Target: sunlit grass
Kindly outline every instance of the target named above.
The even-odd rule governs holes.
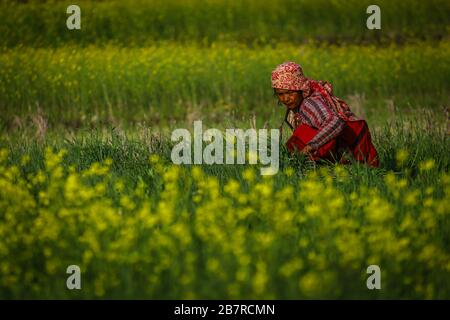
[[[275,101],[270,85],[270,73],[275,66],[286,60],[292,60],[301,64],[307,76],[332,82],[336,95],[347,99],[358,115],[379,118],[380,113],[391,104],[404,110],[420,106],[427,109],[435,109],[448,103],[450,69],[449,42],[441,42],[438,46],[425,42],[408,46],[379,48],[368,46],[323,47],[283,45],[251,49],[235,44],[217,44],[207,48],[194,45],[183,45],[171,43],[144,48],[122,48],[115,46],[81,48],[77,46],[54,49],[38,49],[22,48],[3,51],[0,55],[0,101],[2,122],[8,127],[18,125],[28,116],[40,114],[53,126],[72,127],[97,126],[105,123],[114,125],[135,123],[144,121],[156,127],[206,118],[216,122],[225,119],[247,119],[255,113],[259,122],[278,120]]]
[[[443,131],[427,131],[390,125],[375,136],[382,163],[380,170],[358,165],[344,167],[324,164],[316,166],[282,152],[280,173],[271,177],[261,177],[256,166],[175,166],[171,164],[169,138],[142,140],[114,134],[108,138],[90,134],[68,141],[61,137],[48,140],[43,144],[29,139],[13,141],[4,136],[0,156],[0,269],[0,296],[4,298],[66,298],[71,297],[96,298],[272,298],[289,299],[312,298],[448,298],[450,294],[449,217],[449,175],[448,139]],[[82,271],[83,290],[75,292],[65,289],[66,266],[78,264]],[[366,269],[371,263],[381,266],[383,291],[371,291],[366,288]]]

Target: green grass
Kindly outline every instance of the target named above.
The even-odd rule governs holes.
[[[0,5],[0,44],[10,47],[19,45],[32,46],[61,46],[69,43],[83,45],[112,41],[117,44],[137,46],[146,46],[160,40],[173,40],[183,42],[209,43],[226,40],[238,41],[250,45],[271,44],[283,41],[294,43],[302,43],[306,41],[344,42],[357,43],[366,42],[384,43],[393,41],[402,42],[412,39],[440,39],[448,37],[450,21],[450,6],[447,0],[422,1],[418,0],[398,1],[381,0],[376,3],[381,9],[382,30],[373,30],[366,29],[367,7],[374,3],[370,1],[344,0],[333,1],[321,0],[308,0],[304,1],[288,0],[273,1],[263,0],[257,1],[251,0],[235,1],[217,0],[213,1],[193,0],[182,1],[154,0],[146,1],[78,1],[81,11],[81,31],[69,31],[66,27],[66,8],[73,2],[67,1],[27,1],[26,5],[12,1],[2,1]]]
[[[270,84],[270,72],[279,64],[289,59],[302,64],[306,75],[312,78],[330,81],[334,86],[335,95],[346,98],[355,112],[370,119],[380,119],[380,114],[388,115],[395,106],[401,112],[408,112],[417,108],[438,110],[449,103],[450,55],[449,42],[442,42],[437,46],[432,43],[423,42],[399,47],[394,45],[384,48],[377,48],[373,46],[297,46],[285,44],[274,47],[247,48],[236,44],[217,44],[207,48],[195,45],[182,45],[175,43],[168,43],[145,48],[123,48],[115,46],[81,48],[77,46],[70,46],[54,49],[17,48],[0,52],[0,106],[3,111],[0,117],[3,129],[26,124],[26,118],[41,114],[49,122],[50,127],[89,127],[103,124],[126,125],[147,122],[154,126],[162,127],[176,123],[183,124],[199,118],[215,123],[223,121],[225,114],[227,120],[247,119],[256,113],[258,123],[268,122],[273,124],[279,120],[276,104]]]
[[[81,1],[82,31],[68,31],[65,26],[67,1],[28,1],[24,3],[0,1],[0,298],[15,298],[286,299],[320,298],[373,299],[446,299],[450,298],[449,165],[448,110],[450,85],[449,1],[377,1],[381,9],[382,31],[367,31],[365,10],[371,1],[217,0],[155,1]],[[357,115],[367,120],[381,160],[380,169],[354,164],[343,167],[328,163],[314,163],[288,153],[283,145],[288,137],[287,127],[281,143],[279,173],[271,177],[261,177],[258,165],[198,165],[176,166],[171,163],[171,131],[177,128],[192,129],[193,120],[202,120],[205,128],[278,128],[285,110],[277,105],[270,84],[270,71],[285,60],[300,62],[307,77],[332,82],[336,96],[344,98]],[[73,264],[82,266],[82,291],[66,290],[67,266]],[[382,290],[366,289],[366,267],[372,263],[382,267]],[[48,150],[65,151],[57,155]]]
[[[170,130],[165,131],[155,130],[150,127],[143,127],[139,130],[133,129],[124,131],[120,129],[89,129],[77,131],[49,131],[40,142],[34,138],[32,129],[9,135],[4,135],[0,141],[0,147],[6,147],[11,153],[9,160],[10,164],[19,163],[22,156],[29,154],[32,159],[29,169],[35,171],[44,168],[43,156],[45,148],[49,146],[57,150],[64,149],[68,151],[65,165],[76,164],[77,170],[84,170],[94,162],[110,158],[114,160],[113,173],[129,182],[130,186],[134,186],[140,177],[145,177],[147,172],[148,158],[149,154],[157,154],[167,162],[171,162],[170,157],[172,147],[175,143],[170,140]],[[432,158],[436,160],[436,173],[447,172],[450,166],[450,158],[447,153],[450,145],[445,129],[445,124],[437,125],[436,116],[422,113],[421,117],[392,119],[383,125],[371,130],[375,145],[379,152],[382,165],[380,172],[390,170],[398,170],[396,163],[396,155],[399,150],[407,150],[410,156],[409,161],[404,165],[414,172],[418,172],[418,164],[422,161]],[[223,181],[232,178],[242,180],[242,171],[246,169],[248,165],[229,166],[215,165],[202,165],[205,171],[218,177]],[[312,169],[303,158],[292,157],[282,145],[281,151],[280,170],[287,166],[293,166],[300,171]],[[239,128],[251,128],[245,122],[241,122]],[[418,187],[422,180],[412,180]],[[282,139],[281,144],[287,141],[287,133]],[[364,182],[355,180],[354,183],[364,185]],[[222,124],[219,129],[225,130],[226,126]],[[426,177],[427,181],[434,178]],[[191,132],[193,127],[187,127]],[[382,179],[381,175],[376,179]]]
[[[379,151],[382,165],[378,170],[354,164],[336,172],[333,166],[324,164],[313,167],[303,159],[281,152],[281,171],[271,178],[263,178],[253,166],[198,165],[206,175],[198,179],[190,166],[183,166],[174,177],[170,159],[171,143],[168,136],[155,136],[151,139],[133,132],[101,134],[97,131],[80,134],[70,140],[60,132],[51,133],[43,144],[26,137],[3,136],[0,146],[10,152],[4,167],[0,165],[0,225],[5,226],[0,231],[7,247],[0,246],[4,276],[0,285],[0,297],[5,298],[128,298],[177,299],[184,298],[227,299],[378,298],[448,298],[450,289],[449,274],[448,194],[449,142],[445,130],[416,123],[413,129],[408,123],[392,122],[374,134],[374,141]],[[370,291],[365,288],[365,268],[370,264],[381,265],[383,291]],[[82,267],[82,291],[65,290],[65,267],[71,263]],[[62,176],[43,158],[47,146],[55,150],[65,149],[67,153],[60,163]],[[100,177],[82,178],[92,165],[112,158],[110,173],[105,179]],[[70,196],[67,174],[79,173],[83,184]],[[44,172],[48,180],[42,185],[30,185],[38,172]],[[401,166],[396,158],[399,150],[407,150],[409,155]],[[98,184],[106,184],[106,191],[86,196]],[[244,171],[254,169],[256,181],[248,183]],[[159,154],[162,166],[147,161],[151,154]],[[230,181],[236,181],[241,191],[233,196]],[[434,166],[423,171],[424,162],[435,158]],[[31,207],[23,192],[29,192],[36,204]],[[344,206],[333,207],[333,200],[345,198]],[[19,168],[19,177],[5,169],[11,166]],[[152,219],[163,219],[155,226],[146,226]],[[295,196],[282,196],[289,188],[293,188]],[[317,216],[309,212],[315,206],[321,211]],[[21,164],[24,155],[30,156],[27,164]],[[264,184],[273,194],[262,193]],[[236,199],[246,196],[245,205]],[[238,216],[249,209],[250,216]],[[107,223],[106,231],[97,228]],[[89,251],[97,254],[89,258]],[[197,195],[205,197],[198,202]],[[248,258],[248,265],[241,262]],[[15,185],[7,183],[11,178]],[[402,179],[407,183],[401,187]]]

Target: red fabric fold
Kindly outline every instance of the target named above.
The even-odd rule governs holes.
[[[372,141],[368,126],[365,120],[348,120],[345,127],[339,136],[331,140],[317,150],[311,158],[315,161],[322,159],[332,161],[340,161],[345,150],[350,152],[356,161],[375,167],[379,167],[379,159],[377,151]],[[294,131],[292,135],[286,143],[287,147],[290,152],[301,151],[316,134],[318,130],[305,124],[301,124]]]

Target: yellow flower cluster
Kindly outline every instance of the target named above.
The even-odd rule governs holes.
[[[65,150],[55,152],[50,148],[45,151],[45,168],[24,176],[22,168],[28,161],[26,155],[20,166],[7,164],[8,150],[0,151],[0,298],[17,297],[204,298],[244,298],[279,299],[362,297],[404,297],[437,298],[449,297],[450,255],[448,251],[450,176],[444,175],[432,185],[413,189],[406,178],[387,173],[384,186],[345,190],[337,186],[346,182],[350,174],[348,168],[337,166],[310,171],[305,179],[296,180],[294,168],[287,168],[283,172],[293,183],[281,185],[272,177],[259,178],[251,168],[245,169],[242,180],[229,179],[222,184],[218,178],[206,174],[200,166],[180,167],[166,163],[154,154],[148,163],[152,181],[141,179],[133,186],[111,174],[112,161],[95,162],[88,168],[78,171],[65,163]],[[82,269],[83,289],[75,293],[65,289],[65,269],[74,263]],[[382,271],[383,290],[376,293],[365,288],[366,268],[372,264],[379,265]],[[432,170],[431,160],[419,165],[424,170]]]
[[[387,47],[349,45],[325,47],[285,44],[255,48],[218,42],[206,47],[196,44],[182,45],[176,42],[166,42],[143,48],[131,47],[127,48],[106,44],[102,47],[92,46],[80,47],[68,45],[54,49],[21,47],[0,51],[0,98],[6,107],[4,117],[8,119],[19,114],[24,115],[30,112],[27,106],[39,104],[50,118],[61,120],[67,118],[71,120],[104,119],[108,116],[120,114],[128,117],[145,116],[142,112],[142,105],[149,106],[149,96],[151,101],[150,107],[155,107],[165,115],[168,111],[186,113],[186,105],[198,106],[200,97],[203,104],[208,105],[208,112],[220,110],[228,112],[238,105],[240,110],[248,105],[247,111],[253,111],[256,106],[274,102],[268,76],[274,67],[283,61],[290,60],[300,62],[307,76],[316,79],[330,81],[336,88],[338,97],[355,92],[373,92],[375,86],[381,95],[434,93],[437,88],[445,86],[445,80],[450,69],[449,59],[450,41],[442,41],[436,44],[427,42]]]

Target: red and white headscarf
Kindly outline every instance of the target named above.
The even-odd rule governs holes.
[[[333,95],[333,87],[329,82],[310,79],[305,76],[300,65],[290,61],[288,61],[276,67],[272,72],[272,88],[277,89],[283,89],[297,91],[301,90],[304,99],[315,93],[319,93],[337,113],[344,121],[357,120],[357,119],[348,106],[344,101],[338,98]]]

